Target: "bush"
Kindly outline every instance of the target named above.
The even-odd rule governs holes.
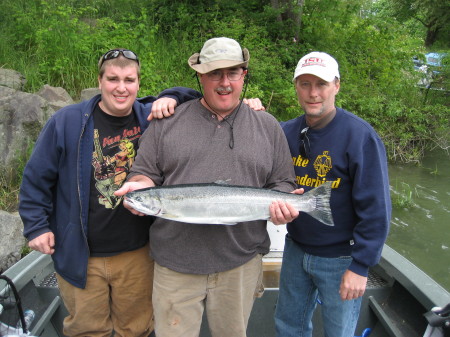
[[[234,38],[251,51],[250,70],[251,77],[246,97],[260,97],[271,113],[281,120],[293,119],[301,113],[292,83],[292,76],[297,62],[304,53],[316,50],[328,52],[338,60],[342,77],[340,93],[337,97],[337,105],[355,113],[372,124],[382,137],[392,160],[419,161],[425,152],[436,146],[448,148],[448,121],[449,111],[448,98],[441,93],[428,93],[416,88],[417,78],[413,70],[412,57],[423,51],[420,41],[393,20],[383,20],[380,15],[374,16],[371,11],[372,2],[363,0],[340,1],[336,0],[307,0],[303,9],[300,41],[293,40],[293,21],[277,19],[283,9],[272,9],[269,1],[251,0],[245,2],[218,0],[175,1],[171,0],[137,0],[132,3],[122,0],[4,0],[0,19],[0,66],[17,70],[27,76],[27,91],[35,92],[45,84],[64,87],[76,100],[83,88],[97,86],[97,60],[107,49],[123,47],[135,50],[142,62],[142,75],[140,96],[157,93],[166,88],[177,85],[198,88],[193,71],[187,65],[188,57],[200,49],[208,38],[222,36]]]

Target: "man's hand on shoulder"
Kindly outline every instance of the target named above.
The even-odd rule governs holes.
[[[265,111],[265,108],[259,98],[244,98],[243,101],[243,103],[247,104],[250,108],[256,111]]]
[[[162,97],[153,102],[151,111],[147,119],[149,121],[155,118],[160,119],[167,117],[169,117],[175,113],[175,107],[177,106],[177,102],[175,99],[167,97]]]
[[[149,121],[155,118],[160,119],[166,118],[171,116],[175,113],[175,109],[177,105],[177,101],[175,99],[167,97],[162,97],[153,102],[151,111],[147,119]],[[258,111],[262,111],[266,110],[259,98],[244,98],[242,102],[246,104],[252,109]]]

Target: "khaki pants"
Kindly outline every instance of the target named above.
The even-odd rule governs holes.
[[[149,248],[147,244],[144,248],[110,257],[90,257],[88,263],[88,271],[86,289],[81,289],[73,286],[57,275],[58,283],[63,300],[69,314],[64,321],[64,335],[71,337],[79,336],[100,337],[110,337],[114,329],[116,337],[141,337],[148,336],[153,329],[152,290],[152,285],[154,262],[149,255]]]
[[[260,297],[263,291],[262,278],[262,256],[258,254],[257,256],[242,266],[228,271],[205,275],[185,274],[170,270],[155,263],[155,273],[153,295],[153,301],[155,313],[155,331],[157,337],[198,337],[200,330],[203,312],[205,308],[212,337],[245,337],[248,320],[251,312],[255,297]]]

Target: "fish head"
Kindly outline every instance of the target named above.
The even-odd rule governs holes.
[[[125,195],[125,201],[134,209],[142,213],[149,215],[157,215],[161,213],[162,207],[161,202],[157,196],[147,193],[138,191],[136,192],[130,192]]]

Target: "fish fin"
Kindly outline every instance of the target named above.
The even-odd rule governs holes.
[[[331,188],[332,182],[329,181],[323,184],[318,187],[311,190],[307,193],[309,197],[314,197],[316,202],[316,206],[315,210],[307,213],[308,214],[317,220],[328,226],[334,226],[334,223],[330,206]]]

